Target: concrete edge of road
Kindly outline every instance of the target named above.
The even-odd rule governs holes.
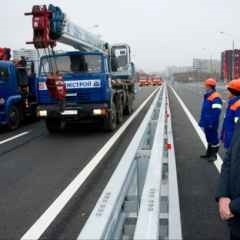
[[[150,95],[138,108],[126,121],[118,130],[104,145],[89,162],[71,182],[59,195],[47,209],[25,233],[21,238],[21,240],[35,239],[39,239],[48,228],[50,225],[56,218],[73,197],[78,190],[84,185],[86,181],[89,177],[100,164],[111,149],[120,138],[128,127],[139,114],[159,89],[159,88],[150,94]]]
[[[180,97],[172,86],[170,86],[170,88],[174,94],[181,106],[191,123],[197,133],[205,148],[207,148],[207,142],[204,134],[202,130],[199,126],[196,120],[193,116],[189,109],[188,109],[186,105]],[[219,154],[218,155],[217,159],[214,163],[219,173],[221,170],[221,166],[223,161]]]

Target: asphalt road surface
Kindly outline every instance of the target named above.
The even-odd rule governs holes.
[[[56,199],[78,174],[83,172],[86,166],[113,135],[113,133],[104,133],[99,126],[76,126],[60,134],[54,135],[49,135],[42,120],[24,126],[15,132],[0,131],[0,214],[1,218],[0,225],[0,239],[19,239],[29,230]],[[228,235],[227,225],[219,219],[217,207],[214,197],[219,173],[215,165],[202,160],[199,156],[205,149],[197,133],[171,89],[169,88],[170,104],[173,120],[173,128],[176,156],[182,226],[184,240],[220,240],[227,239]],[[41,235],[41,239],[76,239],[79,233],[95,205],[97,200],[108,181],[146,113],[153,98],[151,99],[111,149],[82,186],[77,191],[68,203]],[[174,83],[174,89],[198,122],[204,89],[200,83],[186,84]],[[156,88],[150,87],[143,87],[138,93],[135,104],[135,110],[145,101]],[[226,92],[222,84],[219,89],[226,100]],[[224,157],[224,152],[222,148],[220,154]]]
[[[0,239],[19,239],[30,228],[66,187],[96,154],[108,140],[112,137],[113,133],[104,133],[99,126],[82,126],[67,130],[61,134],[55,135],[49,135],[42,120],[22,127],[17,132],[8,132],[2,131],[0,137],[0,214],[1,218],[0,225]],[[152,98],[136,118],[127,129],[104,159],[104,163],[100,164],[84,185],[74,196],[60,214],[43,235],[42,238],[55,239],[72,239],[76,238],[95,204],[100,194],[114,170],[122,155],[132,138],[151,103]],[[136,98],[135,105],[136,110],[143,102],[156,88],[151,87],[141,88]]]
[[[197,133],[186,114],[184,112],[182,107],[171,90],[169,90],[170,100],[170,105],[172,113],[173,123],[173,132],[176,154],[179,190],[181,216],[182,218],[182,227],[184,240],[223,240],[228,239],[228,230],[226,224],[222,222],[219,218],[217,205],[215,199],[215,194],[219,173],[214,164],[211,164],[199,157],[205,150],[205,149]],[[198,122],[200,114],[202,99],[204,92],[203,86],[199,83],[187,84],[175,83],[174,88],[177,93],[194,117]],[[224,86],[220,86],[219,90],[226,100],[226,93]],[[221,148],[221,156],[224,157],[224,152]]]

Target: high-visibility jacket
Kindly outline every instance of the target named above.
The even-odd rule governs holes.
[[[240,152],[240,143],[239,139],[240,135],[240,122],[235,125],[234,133],[231,144],[224,158],[218,185],[216,195],[216,199],[218,202],[221,197],[226,197],[231,199],[231,202],[229,206],[232,213],[233,213],[234,217],[229,220],[228,221],[232,234],[237,237],[240,237],[240,176],[239,172],[240,166],[240,160],[239,156]]]
[[[229,100],[228,105],[226,112],[222,129],[221,138],[224,143],[224,147],[227,148],[230,146],[234,130],[236,124],[240,118],[240,96],[235,96]]]
[[[219,118],[221,113],[222,105],[222,101],[221,96],[217,91],[213,90],[209,91],[204,95],[204,98],[202,106],[201,115],[199,123],[199,126],[205,129],[205,130],[209,128],[212,129],[216,129],[217,131],[219,124]]]

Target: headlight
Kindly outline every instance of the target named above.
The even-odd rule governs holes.
[[[46,117],[47,115],[47,111],[45,110],[42,110],[38,111],[38,116],[42,117]]]
[[[93,109],[93,115],[97,116],[98,115],[106,115],[107,112],[106,109],[102,108],[103,109]]]

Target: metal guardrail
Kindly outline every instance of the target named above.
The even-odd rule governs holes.
[[[94,239],[171,239],[178,240],[182,238],[176,171],[174,148],[173,144],[171,122],[166,86],[162,86],[158,92],[149,110],[117,167],[99,199],[89,218],[78,237],[79,240]]]
[[[160,111],[158,117],[154,119],[156,122],[156,126],[155,133],[153,137],[153,145],[151,151],[147,173],[141,198],[141,203],[134,236],[134,239],[159,239],[159,222],[160,210],[161,188],[162,170],[162,166],[161,162],[163,158],[164,140],[164,129],[166,97],[166,90],[165,90],[162,98]]]
[[[177,172],[176,163],[175,152],[173,136],[172,124],[171,117],[171,113],[168,101],[167,108],[167,114],[168,118],[167,127],[167,133],[168,143],[169,143],[171,147],[170,151],[168,151],[168,166],[169,172],[168,177],[169,177],[168,181],[169,191],[168,195],[169,199],[168,198],[169,204],[168,202],[169,207],[168,224],[168,239],[170,240],[172,239],[181,240],[183,239],[182,235],[181,218],[180,211],[179,198],[178,189]]]
[[[169,101],[166,89],[166,101],[161,104],[165,104],[164,113],[160,116],[159,121],[166,124],[158,124],[154,141],[154,143],[148,171],[142,196],[139,215],[137,221],[134,237],[134,239],[160,239],[181,240],[182,238],[181,222],[179,202],[177,177],[175,153],[173,139],[171,118],[171,114],[169,106]]]

